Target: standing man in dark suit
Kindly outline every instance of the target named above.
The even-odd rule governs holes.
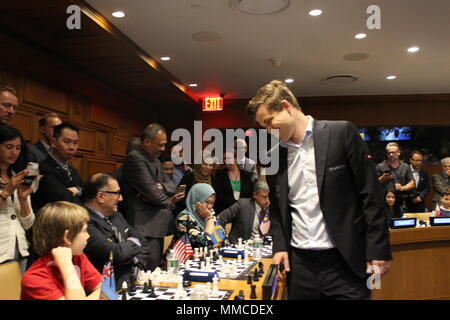
[[[268,208],[270,203],[269,196],[269,185],[264,181],[257,181],[254,186],[253,198],[242,198],[240,199],[230,207],[221,212],[218,216],[219,220],[224,229],[227,223],[232,223],[231,231],[228,237],[231,243],[237,243],[239,238],[246,240],[259,236],[261,238],[268,234],[267,230],[260,228],[265,216],[268,212]],[[263,222],[265,224],[271,222]]]
[[[122,171],[122,177],[124,185],[125,196],[128,200],[128,213],[130,216],[130,222],[138,233],[145,237],[145,244],[143,244],[142,251],[146,261],[146,269],[153,271],[160,263],[163,251],[164,237],[170,233],[175,226],[171,209],[173,205],[183,197],[184,193],[175,193],[176,186],[174,184],[164,172],[161,162],[158,158],[165,149],[167,141],[167,137],[165,129],[161,125],[153,123],[147,126],[143,132],[141,138],[141,146],[133,150],[126,156]]]
[[[51,139],[52,151],[46,159],[40,165],[40,173],[43,176],[40,182],[38,190],[32,197],[33,208],[36,212],[47,203],[58,201],[66,201],[78,204],[81,204],[80,196],[81,196],[84,183],[76,169],[69,165],[69,161],[76,155],[78,149],[79,139],[79,128],[67,122],[64,122],[54,128],[54,135]]]
[[[410,192],[407,201],[407,212],[425,212],[425,205],[424,198],[428,195],[429,189],[429,183],[427,171],[421,170],[423,157],[422,153],[416,150],[411,152],[410,159],[410,169],[412,173],[415,184],[415,186]]]
[[[39,121],[39,129],[41,136],[40,140],[36,143],[29,146],[28,151],[28,161],[40,163],[44,161],[47,157],[51,149],[51,139],[53,136],[54,128],[62,123],[61,119],[59,118],[58,114],[54,113],[48,113],[42,117]]]
[[[140,264],[139,256],[141,252],[141,244],[143,240],[127,222],[120,212],[117,211],[119,202],[122,201],[121,191],[117,180],[111,175],[104,173],[99,173],[90,178],[85,187],[83,194],[84,204],[89,213],[88,232],[90,236],[84,252],[97,270],[101,273],[105,264],[108,260],[111,252],[113,253],[113,263],[117,289],[121,288],[121,284],[127,280],[133,270],[133,266]]]
[[[270,209],[271,231],[273,238],[274,264],[284,263],[287,273],[288,299],[370,299],[370,290],[366,282],[368,276],[366,272],[369,268],[380,274],[386,273],[390,266],[391,255],[388,232],[387,215],[374,166],[366,146],[353,124],[343,121],[318,121],[309,116],[304,115],[294,95],[282,81],[274,80],[260,89],[247,106],[247,111],[251,119],[254,119],[270,133],[274,130],[280,141],[279,158],[271,161],[279,161],[279,173],[267,177],[270,188]]]

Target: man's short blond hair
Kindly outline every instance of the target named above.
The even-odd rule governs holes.
[[[285,83],[279,80],[273,80],[258,90],[255,96],[251,100],[246,107],[247,114],[252,121],[254,120],[259,107],[262,104],[266,105],[267,109],[270,111],[281,111],[282,109],[281,102],[284,100],[288,101],[292,106],[296,108],[301,110],[300,106],[296,98],[289,88],[287,87]]]
[[[78,205],[64,201],[58,201],[56,202],[49,203],[40,209],[33,227],[33,242],[35,251],[41,256],[49,254],[53,248],[63,245],[64,241],[64,234],[66,230],[69,230],[68,237],[71,242],[82,231],[84,224],[89,221],[89,215],[86,209]]]

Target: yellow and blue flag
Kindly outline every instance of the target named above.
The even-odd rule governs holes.
[[[215,224],[213,231],[211,235],[211,239],[214,244],[217,244],[224,240],[226,237],[225,233],[219,222],[216,221]]]

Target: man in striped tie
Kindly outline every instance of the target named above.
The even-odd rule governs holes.
[[[268,212],[268,208],[270,204],[269,197],[269,186],[265,181],[260,180],[255,183],[254,187],[253,198],[241,198],[231,206],[223,211],[217,216],[222,226],[225,227],[227,223],[232,223],[232,227],[228,238],[230,242],[237,243],[239,238],[246,240],[258,236],[262,238],[269,233],[270,225],[270,220]]]

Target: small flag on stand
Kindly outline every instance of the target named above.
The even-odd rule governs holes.
[[[226,237],[225,233],[223,229],[218,221],[216,221],[215,224],[213,231],[211,235],[211,239],[214,244],[217,244],[224,240]]]
[[[118,295],[116,291],[116,287],[115,283],[113,263],[113,256],[112,252],[110,252],[110,256],[108,261],[105,264],[103,269],[101,289],[100,296],[100,300],[116,300],[118,299]]]
[[[262,219],[260,222],[260,230],[263,236],[268,234],[270,227],[270,223],[269,214],[266,209],[262,212],[263,216]]]
[[[174,253],[181,263],[185,263],[193,254],[193,250],[189,240],[188,236],[185,232],[174,244],[173,247]]]

